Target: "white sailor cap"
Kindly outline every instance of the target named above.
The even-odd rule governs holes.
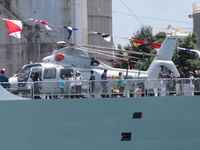
[[[64,41],[58,41],[57,44],[66,44],[66,42]]]
[[[189,71],[189,74],[195,74],[191,71]]]

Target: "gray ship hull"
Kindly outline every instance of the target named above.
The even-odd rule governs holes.
[[[141,98],[127,98],[105,99],[83,99],[61,100],[26,100],[20,101],[16,100],[10,101],[0,101],[0,147],[4,150],[82,150],[155,150],[195,150],[200,148],[200,101],[199,97],[145,97]],[[142,113],[141,118],[133,118],[134,112],[138,112]],[[124,137],[122,135],[126,134],[129,133],[129,135]]]

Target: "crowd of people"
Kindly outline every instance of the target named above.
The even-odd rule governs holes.
[[[179,78],[175,78],[174,74],[173,76],[173,71],[170,70],[164,66],[161,66],[161,69],[158,77],[165,86],[163,86],[155,90],[159,90],[159,92],[156,92],[154,93],[158,93],[154,95],[157,96],[160,91],[160,96],[172,95],[179,94],[183,94],[187,96],[194,96],[195,92],[195,86],[198,94],[198,90],[200,90],[199,81],[200,80],[195,80],[194,75],[198,78],[200,77],[200,72],[196,71],[198,72],[187,71],[179,70],[180,76]],[[180,93],[180,91],[184,91],[184,93]],[[184,80],[179,80],[179,79],[183,79]],[[162,80],[163,79],[165,80]]]
[[[80,72],[78,71],[75,72],[75,76],[72,72],[70,77],[68,77],[68,82],[65,82],[64,77],[63,75],[60,80],[58,82],[58,87],[60,90],[61,98],[63,98],[65,94],[64,91],[65,86],[68,86],[70,91],[69,93],[70,97],[83,98],[82,90],[84,88],[82,87],[84,83],[88,83],[88,91],[91,97],[95,98],[95,91],[97,82],[100,83],[101,92],[101,96],[102,98],[106,98],[110,96],[110,95],[109,91],[111,90],[113,94],[120,96],[124,96],[125,84],[126,86],[124,76],[122,72],[119,72],[118,77],[116,80],[117,86],[112,89],[110,89],[109,82],[107,74],[107,70],[105,69],[102,73],[100,77],[100,81],[97,81],[96,78],[94,70],[90,70],[90,75],[86,81],[84,80],[83,79]],[[66,85],[67,84],[69,85]]]
[[[164,83],[163,81],[163,86],[159,88],[153,89],[154,96],[160,96],[173,95],[177,94],[177,91],[184,91],[183,88],[186,88],[178,81],[177,83],[176,81],[172,71],[167,69],[168,70],[164,70],[164,68],[161,68],[161,72],[159,74],[159,79],[165,79]],[[119,72],[118,76],[115,80],[117,86],[113,87],[110,87],[109,82],[107,74],[107,70],[105,69],[102,73],[100,79],[101,79],[100,83],[101,89],[101,97],[105,98],[110,96],[114,96],[116,95],[120,97],[126,96],[125,95],[125,93],[126,81],[122,72]],[[70,89],[73,90],[76,95],[76,97],[81,98],[82,96],[82,87],[83,81],[82,83],[83,78],[80,73],[81,72],[77,71],[74,77],[73,73],[72,75],[69,79],[70,83]],[[187,85],[187,94],[191,96],[195,95],[194,91],[195,91],[196,82],[194,78],[194,73],[190,71],[188,73],[187,83],[189,84],[185,84],[183,85]],[[128,90],[133,93],[129,93],[134,97],[139,97],[145,95],[144,85],[143,84],[145,83],[134,83],[132,87],[133,88]],[[89,87],[89,92],[91,97],[95,97],[96,80],[96,78],[93,70],[90,70],[90,75],[88,79]],[[59,86],[61,93],[62,94],[63,94],[64,82],[64,76],[59,82]]]
[[[129,96],[138,97],[145,95],[144,83],[140,83],[136,81],[132,82],[130,87],[130,83],[126,83],[126,81],[122,72],[118,72],[118,77],[113,80],[108,80],[107,70],[105,69],[102,73],[100,77],[100,81],[97,80],[94,70],[90,70],[90,74],[87,79],[88,80],[84,79],[79,71],[73,72],[67,77],[67,81],[65,75],[62,75],[57,82],[57,87],[60,92],[60,98],[65,98],[67,94],[71,94],[70,97],[83,98],[83,84],[88,83],[88,92],[93,99],[95,96],[97,81],[99,87],[100,85],[101,94],[100,94],[102,98],[106,98],[112,96],[116,96],[121,97],[125,96],[125,89],[128,90]],[[172,71],[162,66],[160,72],[158,76],[159,82],[161,82],[162,86],[158,87],[152,89],[153,96],[160,96],[184,94],[186,93],[187,96],[193,96],[199,93],[197,91],[195,94],[195,89],[200,90],[200,80],[196,80],[194,77],[194,73],[196,77],[200,77],[200,71],[193,72],[188,70],[187,74],[180,70],[180,78],[186,79],[179,81],[178,78],[175,78]],[[40,99],[40,91],[42,88],[42,81],[38,73],[32,73],[27,82],[27,88],[31,91],[33,99]],[[6,75],[6,71],[3,67],[0,72],[0,85],[7,89],[10,88],[9,79],[10,78]],[[66,93],[66,88],[67,86],[70,92]],[[178,91],[187,91],[184,93],[178,93]],[[111,87],[111,81],[115,83]]]

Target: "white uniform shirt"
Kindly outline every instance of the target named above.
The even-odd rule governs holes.
[[[74,85],[74,77],[71,77],[68,79],[70,87],[73,87]]]
[[[82,85],[82,81],[80,80],[82,80],[82,76],[78,75],[80,76],[76,76],[75,79],[75,85]]]
[[[190,76],[189,78],[189,82],[190,88],[194,88],[193,79],[194,81],[194,76]]]

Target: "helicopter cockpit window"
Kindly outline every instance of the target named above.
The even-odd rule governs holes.
[[[56,68],[48,68],[44,70],[44,74],[43,79],[55,79],[56,77]]]
[[[31,70],[31,68],[26,68],[25,66],[25,68],[20,71],[20,72],[16,74],[16,77],[23,78],[28,78]]]
[[[32,66],[33,67],[38,67],[42,65],[39,64],[30,64],[25,66],[19,71],[18,72],[16,75],[16,77],[23,78],[28,78],[30,74]]]
[[[73,69],[65,68],[63,69],[61,69],[60,72],[60,77],[65,76],[66,77],[70,77],[71,75],[72,73],[73,75]]]

